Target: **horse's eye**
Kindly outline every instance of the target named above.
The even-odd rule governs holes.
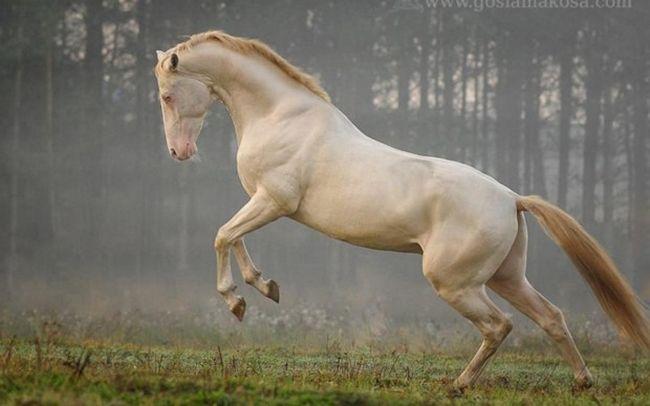
[[[172,97],[170,95],[166,95],[162,97],[162,100],[166,103],[170,103],[172,101]]]

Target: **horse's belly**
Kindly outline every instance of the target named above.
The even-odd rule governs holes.
[[[373,249],[407,252],[422,252],[418,241],[428,224],[429,202],[423,201],[416,201],[415,196],[402,199],[389,199],[385,196],[367,196],[343,193],[337,194],[328,194],[319,199],[316,195],[302,201],[298,210],[291,218],[336,239],[360,246]]]
[[[303,217],[296,213],[291,218],[311,228],[321,232],[332,238],[362,247],[379,250],[420,253],[422,252],[416,236],[405,233],[399,232],[399,227],[394,227],[392,231],[386,230],[392,227],[365,227],[368,225],[361,222],[355,222],[353,226],[342,223]]]

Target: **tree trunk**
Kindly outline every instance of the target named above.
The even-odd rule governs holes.
[[[434,115],[435,137],[438,141],[441,137],[441,130],[442,126],[441,119],[441,102],[440,79],[440,63],[442,50],[441,43],[442,27],[440,11],[436,11],[435,28],[436,32],[435,39],[435,49],[433,78],[434,90]]]
[[[83,241],[85,255],[87,261],[93,261],[99,272],[103,262],[102,257],[103,253],[101,245],[101,228],[103,216],[101,215],[102,201],[103,175],[102,148],[105,142],[103,138],[103,110],[102,95],[103,73],[103,22],[104,16],[102,0],[87,0],[86,5],[85,23],[86,29],[86,50],[84,63],[85,85],[86,92],[84,125],[85,131],[82,141],[86,151],[80,158],[82,162],[93,162],[97,164],[85,170],[87,205],[86,210],[85,235]]]
[[[532,138],[531,143],[532,144],[533,176],[532,182],[533,186],[532,192],[543,196],[547,196],[546,183],[546,177],[544,163],[544,149],[540,144],[540,121],[539,117],[541,90],[540,86],[541,80],[541,67],[538,66],[534,83],[534,92],[535,96],[534,101],[534,115],[532,118],[532,123],[531,134]]]
[[[135,136],[141,141],[139,146],[142,157],[139,161],[140,183],[140,202],[138,218],[139,232],[136,248],[137,252],[136,256],[135,277],[137,286],[141,285],[143,281],[145,258],[150,251],[150,229],[149,225],[154,220],[150,214],[152,204],[157,200],[151,194],[155,192],[151,185],[151,181],[145,174],[151,163],[147,162],[147,152],[153,144],[151,137],[152,131],[148,131],[148,111],[149,71],[152,63],[147,56],[147,45],[149,28],[148,19],[148,1],[142,0],[136,4],[136,19],[138,26],[138,34],[135,51],[137,60],[136,65],[136,132]]]
[[[55,22],[49,19],[46,22],[45,32],[46,38],[44,38],[45,44],[45,123],[44,131],[46,148],[47,162],[47,174],[48,208],[47,206],[49,224],[47,224],[49,236],[53,237],[56,242],[56,227],[55,180],[55,167],[53,115],[53,102],[54,98],[53,91],[53,41],[54,33],[52,27]]]
[[[489,40],[485,37],[483,44],[482,73],[482,96],[481,143],[481,162],[483,171],[488,172],[490,168],[489,155],[489,104],[489,91],[490,87],[489,80],[490,57]]]
[[[408,117],[408,107],[410,96],[409,88],[410,70],[410,62],[408,52],[409,47],[410,49],[410,39],[406,25],[406,24],[402,18],[398,18],[399,25],[398,26],[400,38],[399,48],[398,52],[399,56],[398,65],[398,109],[400,125],[400,130],[404,131],[407,130],[406,125],[406,121]]]
[[[479,126],[478,114],[480,103],[479,78],[480,74],[479,66],[480,42],[477,34],[475,31],[474,40],[475,42],[473,60],[473,89],[474,101],[472,111],[472,128],[471,151],[470,150],[471,157],[470,161],[473,165],[477,165],[479,160],[478,158]]]
[[[458,121],[459,125],[457,127],[459,147],[459,160],[462,162],[466,162],[467,158],[467,151],[468,147],[467,142],[467,138],[465,122],[467,107],[467,78],[468,74],[467,69],[467,63],[469,51],[469,45],[466,38],[463,44],[462,51],[463,53],[461,71],[461,109],[460,116]]]
[[[634,263],[634,285],[643,290],[650,288],[647,284],[649,282],[647,268],[650,264],[650,240],[648,236],[650,228],[650,205],[648,201],[648,166],[647,162],[648,134],[648,108],[647,57],[648,53],[646,41],[638,41],[638,50],[635,54],[632,62],[632,78],[633,82],[632,91],[634,114],[633,118],[634,124],[633,152],[634,166],[634,180],[633,185],[634,192],[632,206],[633,217],[632,221],[632,252]]]
[[[598,151],[598,139],[600,123],[600,107],[602,92],[602,80],[601,67],[602,63],[601,52],[596,48],[601,39],[600,30],[596,27],[592,33],[587,34],[593,39],[587,42],[588,49],[585,58],[586,71],[585,86],[585,111],[586,117],[583,156],[583,183],[582,206],[582,217],[583,225],[589,230],[595,227],[595,195],[596,173],[596,162]]]
[[[503,39],[498,48],[497,62],[498,66],[497,103],[497,128],[496,133],[497,155],[496,159],[497,175],[499,180],[514,190],[518,190],[520,174],[520,158],[521,150],[520,145],[522,118],[522,92],[523,72],[526,66],[524,48],[515,35],[511,33],[511,36]]]
[[[427,8],[423,12],[419,35],[420,47],[421,47],[419,72],[420,80],[419,86],[420,92],[420,99],[418,115],[418,120],[419,136],[420,140],[428,140],[431,136],[430,132],[432,127],[430,120],[430,114],[429,94],[430,86],[429,69],[432,40],[431,31],[431,13]],[[433,152],[430,146],[430,141],[425,144],[425,149],[424,153],[428,154]]]
[[[525,55],[521,47],[518,47],[510,64],[509,77],[509,93],[511,97],[506,96],[506,107],[508,119],[507,143],[508,165],[508,185],[515,190],[519,190],[520,186],[520,167],[522,150],[521,145],[522,132],[523,100],[523,94],[524,72],[526,66]]]
[[[634,164],[635,162],[634,158],[632,132],[630,121],[632,120],[629,109],[626,106],[624,110],[623,124],[626,158],[627,166],[627,195],[628,205],[627,232],[631,239],[634,233],[634,212],[635,192],[634,188],[635,182]]]
[[[559,159],[558,182],[558,191],[557,202],[560,207],[566,208],[567,204],[567,198],[569,174],[570,138],[570,127],[573,107],[572,102],[573,81],[572,79],[574,66],[573,61],[573,34],[564,41],[564,47],[560,52],[559,58],[560,72],[560,102],[559,125]]]
[[[538,116],[536,96],[538,98],[536,86],[537,74],[536,69],[537,69],[534,51],[531,46],[530,50],[532,51],[529,56],[525,92],[524,145],[523,176],[523,180],[522,189],[525,194],[531,194],[533,189],[532,172],[533,174],[533,157],[536,152],[533,147],[534,132],[536,131]]]
[[[500,181],[515,190],[519,189],[519,178],[521,123],[523,66],[521,65],[523,52],[519,46],[517,52],[512,52],[513,45],[505,42],[500,45],[498,60],[497,109],[497,126],[496,135],[497,155],[496,159],[497,175]]]
[[[526,81],[525,102],[524,142],[524,170],[523,189],[526,194],[538,194],[544,196],[546,195],[543,149],[540,146],[540,121],[539,117],[541,90],[541,66],[538,53],[537,43],[531,45],[531,51],[527,72],[528,76]]]
[[[456,159],[457,140],[454,125],[455,120],[453,107],[454,101],[454,91],[453,68],[454,50],[452,44],[451,28],[452,16],[443,11],[443,34],[444,36],[442,48],[443,99],[443,118],[444,124],[443,126],[444,132],[441,137],[446,141],[447,149],[446,157],[450,159]]]
[[[613,136],[613,124],[614,120],[613,103],[613,90],[611,87],[603,94],[603,120],[602,143],[603,169],[602,167],[603,193],[603,229],[605,236],[605,246],[611,246],[613,242],[613,229],[614,231],[613,216],[614,201],[613,190],[614,176],[612,166],[612,162],[616,152],[614,147]],[[611,69],[607,71],[611,75]]]
[[[427,9],[423,13],[419,36],[421,48],[420,63],[419,71],[420,75],[420,119],[422,120],[426,118],[430,106],[428,98],[429,92],[429,58],[431,50],[430,18],[431,14]]]
[[[23,62],[23,16],[22,7],[19,7],[18,25],[16,35],[17,50],[16,65],[14,76],[13,119],[12,137],[10,159],[10,187],[9,240],[9,258],[6,277],[6,286],[8,302],[10,302],[15,289],[14,285],[18,259],[18,167],[19,143],[21,132],[21,117],[23,74],[24,69]]]

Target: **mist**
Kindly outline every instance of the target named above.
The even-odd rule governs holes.
[[[265,324],[276,326],[299,320],[310,328],[332,331],[362,325],[370,335],[382,336],[403,326],[417,326],[427,332],[442,324],[466,323],[435,295],[422,273],[420,256],[367,250],[336,241],[285,218],[245,237],[254,262],[282,287],[279,306],[245,285],[236,266],[232,266],[238,291],[249,302],[250,318],[238,325],[216,292],[215,232],[248,200],[236,174],[236,135],[225,107],[214,105],[198,141],[201,161],[179,163],[170,158],[165,142],[155,76],[156,50],[166,50],[192,34],[212,29],[262,40],[294,64],[317,77],[334,102],[365,134],[399,149],[461,161],[482,170],[519,193],[540,195],[574,215],[605,247],[642,299],[650,301],[650,211],[649,152],[650,6],[637,0],[628,7],[593,9],[473,9],[433,7],[431,2],[278,0],[264,1],[55,0],[51,1],[3,1],[0,5],[0,79],[3,158],[0,165],[2,231],[0,235],[0,304],[4,318],[43,314],[104,319],[124,314],[165,315],[187,324],[209,324],[222,333]],[[528,278],[575,323],[605,320],[591,293],[569,261],[529,217]]]

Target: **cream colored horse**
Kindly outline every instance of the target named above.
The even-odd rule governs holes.
[[[530,285],[525,276],[527,233],[523,211],[531,211],[551,237],[564,249],[594,291],[604,309],[624,335],[646,349],[650,346],[650,328],[643,308],[606,253],[570,216],[541,198],[520,196],[486,175],[466,165],[443,159],[421,156],[397,150],[364,135],[329,99],[313,78],[293,66],[261,42],[214,31],[199,34],[165,52],[158,51],[157,76],[167,142],[172,158],[185,161],[195,153],[197,139],[206,113],[214,100],[223,101],[233,120],[238,144],[237,167],[241,182],[250,199],[218,232],[214,244],[218,260],[217,289],[240,321],[245,313],[245,300],[235,292],[229,257],[232,249],[245,281],[273,300],[279,301],[279,287],[274,281],[263,279],[248,254],[242,237],[284,215],[339,240],[369,248],[417,253],[423,256],[423,274],[442,298],[477,327],[484,339],[477,353],[455,383],[459,388],[471,385],[513,326],[510,320],[487,295],[487,285],[545,330],[571,366],[578,384],[588,385],[592,378],[567,328],[562,313]]]

